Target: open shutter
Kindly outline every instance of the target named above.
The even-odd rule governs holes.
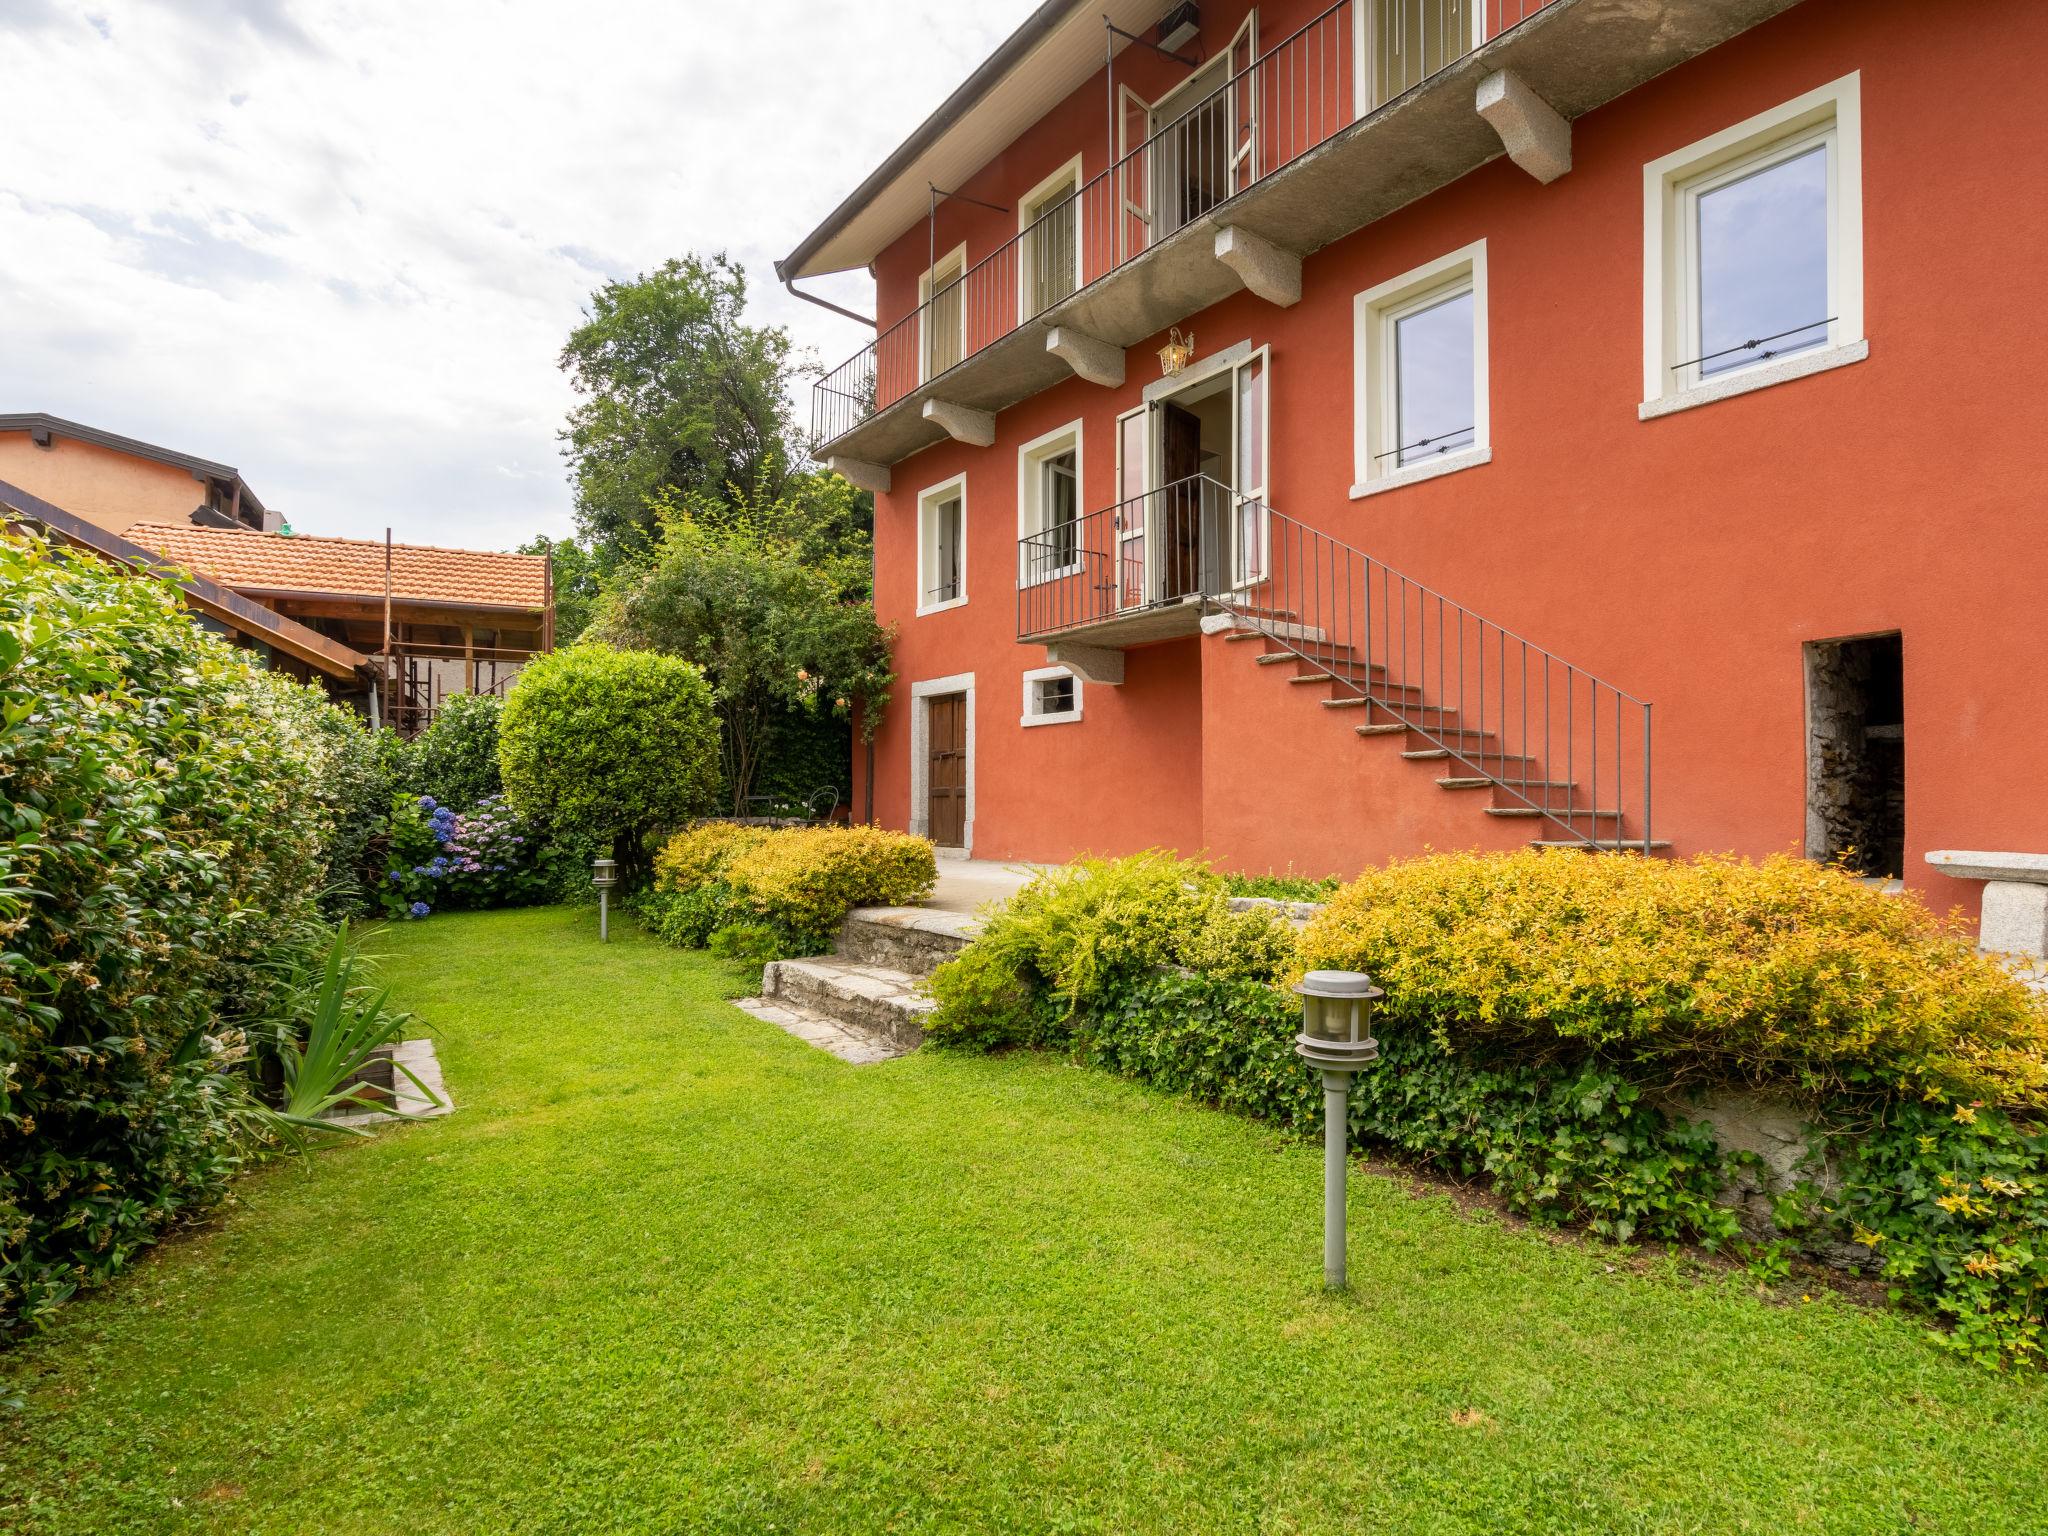
[[[1148,142],[1151,123],[1150,105],[1125,87],[1120,91],[1121,117],[1120,161],[1116,172],[1120,261],[1128,261],[1146,249],[1151,238],[1152,211],[1150,163],[1153,155]]]
[[[1255,9],[1248,14],[1232,41],[1228,66],[1232,82],[1229,107],[1231,129],[1229,173],[1229,189],[1232,194],[1242,190],[1259,176],[1258,79],[1253,66],[1257,58],[1256,13]]]

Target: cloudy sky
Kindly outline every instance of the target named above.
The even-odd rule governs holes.
[[[1029,0],[499,0],[0,0],[5,155],[0,157],[0,411],[42,410],[229,463],[299,530],[507,548],[532,534],[570,531],[570,498],[555,433],[573,400],[555,360],[591,289],[687,250],[728,249],[749,270],[753,312],[837,363],[868,333],[783,293],[771,267],[1034,8]],[[858,273],[816,287],[871,313],[871,284]]]

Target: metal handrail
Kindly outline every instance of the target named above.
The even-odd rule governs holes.
[[[1193,476],[1020,541],[1018,639],[1039,640],[1164,606],[1195,601],[1255,630],[1438,751],[1470,777],[1485,779],[1575,844],[1654,850],[1652,705],[1351,546],[1205,476]],[[1130,534],[1132,513],[1143,512],[1138,535]]]
[[[1529,20],[1551,0],[1414,0],[1387,10],[1379,0],[1339,0],[1227,76],[1223,82],[877,335],[874,340],[813,384],[813,445],[834,441],[880,410],[960,366],[1023,325],[1066,304],[1180,229],[1211,216],[1242,193],[1358,122],[1382,113],[1474,50]],[[1071,239],[1071,276],[1048,284],[1037,267],[1052,256],[1065,268]],[[1359,78],[1358,28],[1372,32],[1370,79]]]

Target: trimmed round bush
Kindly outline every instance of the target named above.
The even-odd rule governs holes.
[[[718,793],[718,729],[709,688],[697,666],[654,652],[626,652],[599,645],[581,645],[528,662],[515,682],[499,723],[499,758],[506,795],[519,814],[540,823],[552,836],[613,844],[630,883],[641,874],[644,844],[649,835],[710,811]]]

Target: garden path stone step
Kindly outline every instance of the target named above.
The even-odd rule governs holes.
[[[980,922],[970,914],[919,907],[861,907],[851,912],[842,924],[835,951],[839,960],[857,961],[901,971],[917,978],[928,974],[965,947],[979,930]]]
[[[741,999],[736,1004],[741,1010],[841,1059],[856,1065],[888,1060],[906,1053],[891,1041],[876,1037],[813,1011],[781,1001],[764,998]]]
[[[936,1005],[919,989],[919,978],[900,969],[833,956],[770,962],[763,970],[762,1000],[821,1016],[837,1025],[892,1046],[895,1055],[915,1049],[923,1041],[923,1021]]]

